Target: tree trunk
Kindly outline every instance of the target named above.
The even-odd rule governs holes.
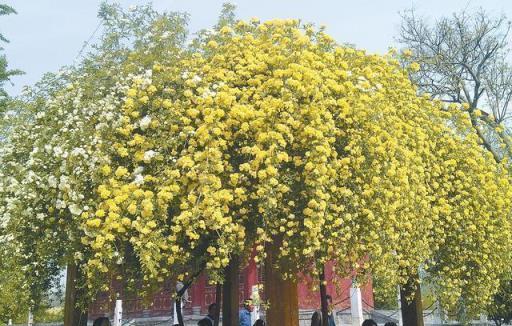
[[[325,269],[323,264],[320,269],[319,277],[320,285],[320,294],[321,304],[322,322],[322,326],[328,326],[329,312],[328,312],[327,291],[325,283]]]
[[[239,326],[239,261],[238,257],[233,256],[229,264],[225,270],[225,280],[223,285],[222,306],[222,316],[223,326]]]
[[[65,294],[64,319],[64,326],[87,326],[87,310],[83,311],[80,307],[77,306],[78,300],[83,293],[77,286],[77,282],[81,279],[81,275],[80,268],[74,264],[68,264],[67,269],[66,285]]]
[[[222,291],[223,287],[220,283],[216,285],[216,295],[215,299],[216,307],[214,322],[214,326],[219,326],[220,312],[222,300]]]
[[[299,326],[297,280],[283,280],[281,274],[276,271],[273,265],[275,262],[275,257],[279,254],[280,241],[274,239],[273,243],[267,244],[266,249],[267,256],[265,260],[264,268],[265,278],[265,293],[269,303],[269,307],[266,314],[267,322],[269,326]]]
[[[421,294],[421,288],[419,284],[417,284],[416,280],[413,279],[408,282],[408,284],[401,288],[400,297],[401,295],[401,305],[403,324],[409,326],[424,326],[423,317],[423,312]],[[406,299],[410,294],[415,294],[410,302]]]

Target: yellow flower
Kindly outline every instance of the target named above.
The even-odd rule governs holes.
[[[96,228],[100,227],[101,223],[101,220],[97,218],[89,220],[88,220],[86,224],[87,224],[87,226],[91,227]]]
[[[420,65],[416,62],[412,62],[409,66],[409,69],[414,72],[416,72],[420,70],[421,69]]]
[[[106,165],[104,165],[103,167],[102,165],[101,171],[103,175],[107,176],[111,173],[111,169],[110,166]]]
[[[137,96],[137,90],[132,88],[127,91],[127,96],[133,98]]]
[[[120,166],[116,169],[115,174],[118,178],[125,176],[128,172],[128,170],[124,167]]]

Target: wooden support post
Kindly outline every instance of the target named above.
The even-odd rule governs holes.
[[[216,294],[215,298],[216,308],[214,322],[214,326],[219,326],[220,316],[221,307],[222,301],[222,293],[223,287],[220,283],[216,285]]]
[[[77,283],[81,278],[80,268],[74,264],[69,264],[67,267],[66,288],[65,293],[64,320],[64,326],[87,326],[87,310],[83,310],[77,305],[80,295],[82,294],[80,289],[77,287]]]
[[[322,265],[319,272],[320,294],[321,309],[322,317],[322,326],[328,326],[329,318],[328,306],[327,297],[327,292],[325,280],[325,269],[324,265]]]
[[[411,326],[424,326],[423,315],[422,301],[421,294],[421,288],[419,284],[414,280],[410,280],[408,284],[401,288],[401,300],[402,320],[404,325]],[[412,293],[413,295],[412,300],[406,300]]]
[[[266,249],[266,257],[264,266],[265,274],[265,293],[270,305],[266,313],[267,324],[271,326],[295,326],[299,325],[298,293],[297,288],[297,281],[288,279],[284,281],[281,275],[274,269],[275,257],[279,254],[280,242],[275,240],[271,243],[267,244]]]
[[[225,278],[223,286],[222,305],[222,326],[239,326],[239,264],[239,257],[233,256],[229,264],[225,270]]]

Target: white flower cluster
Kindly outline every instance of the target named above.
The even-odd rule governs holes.
[[[126,79],[121,79],[117,86],[108,91],[99,92],[96,98],[91,99],[89,91],[70,83],[65,90],[33,107],[34,103],[27,100],[27,105],[34,111],[26,113],[28,118],[17,116],[10,119],[10,132],[0,148],[0,230],[9,228],[10,236],[3,236],[1,241],[15,240],[18,236],[28,243],[37,243],[51,249],[59,260],[67,255],[66,250],[74,250],[70,243],[81,238],[80,217],[83,212],[90,211],[97,197],[95,193],[98,186],[97,176],[102,165],[110,163],[108,154],[115,139],[115,129],[122,125],[120,108],[126,91]],[[47,272],[48,266],[32,257],[34,253],[21,247],[17,248],[26,260],[34,263],[19,268],[40,276]],[[127,79],[136,78],[147,84],[151,84],[151,72],[147,72]],[[149,151],[145,155],[145,159],[150,160],[158,153]],[[61,233],[45,226],[52,224],[60,226]],[[143,177],[138,173],[135,182],[143,182]],[[141,128],[152,119],[141,120]],[[74,257],[84,258],[82,254]],[[27,228],[33,231],[27,234]]]

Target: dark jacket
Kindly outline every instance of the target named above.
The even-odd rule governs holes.
[[[201,319],[198,323],[199,326],[214,326],[214,319],[209,316],[204,317],[206,318]]]

